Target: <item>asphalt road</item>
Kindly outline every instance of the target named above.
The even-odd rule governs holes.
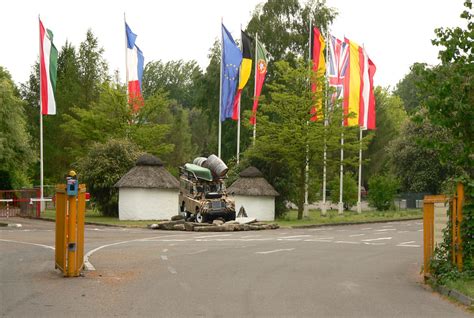
[[[75,316],[98,317],[118,316],[149,317],[474,317],[462,307],[454,304],[423,286],[420,274],[422,258],[422,221],[413,221],[304,229],[292,229],[223,233],[172,232],[90,226],[86,228],[86,248],[90,269],[80,278],[64,278],[54,268],[54,223],[31,220],[15,219],[24,225],[20,228],[0,228],[0,312],[3,317],[38,317]]]

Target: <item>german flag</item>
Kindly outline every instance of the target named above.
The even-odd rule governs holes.
[[[233,109],[234,107],[232,119],[234,120],[238,120],[240,115],[239,109],[239,103],[242,91],[245,86],[246,85],[251,74],[252,66],[252,56],[251,49],[253,45],[253,39],[243,31],[241,31],[242,51],[242,55],[243,59],[240,68],[240,77],[238,89],[235,97],[234,102]]]

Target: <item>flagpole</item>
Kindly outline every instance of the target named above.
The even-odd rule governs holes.
[[[257,51],[258,37],[258,33],[256,33],[255,38],[256,36],[255,47],[255,54],[254,79],[254,99],[258,97],[256,97],[257,79],[257,63],[258,65],[257,56]],[[254,118],[253,133],[253,144],[255,147],[256,137],[256,117]],[[256,116],[256,114],[252,114],[252,116]],[[255,104],[255,99],[254,102]]]
[[[44,186],[44,172],[43,159],[44,161],[43,154],[43,123],[42,106],[41,99],[42,101],[41,85],[42,81],[41,68],[41,35],[40,33],[39,40],[40,63],[40,93],[39,106],[40,128],[40,211],[43,211]],[[38,17],[39,24],[41,23],[40,16],[39,14]]]
[[[305,181],[304,206],[303,215],[304,219],[309,217],[308,200],[309,169],[309,147],[308,143],[306,143],[305,172]],[[311,61],[311,44],[312,46],[311,40],[312,24],[312,20],[310,16],[309,34],[308,45],[309,50],[308,54],[309,60],[310,63]],[[307,119],[306,123],[307,127],[307,133],[308,131],[309,125],[309,121]],[[311,70],[311,66],[310,64],[310,68]]]
[[[324,142],[323,165],[323,199],[321,211],[322,216],[326,216],[327,212],[326,199],[326,186],[327,180],[326,182],[327,168],[327,138],[326,133],[327,135],[328,117],[327,119],[328,113],[328,91],[326,88],[325,95],[325,103],[324,126]],[[329,33],[329,29],[328,27],[326,41],[327,42],[326,47],[326,53],[325,60],[328,61]]]
[[[125,35],[124,33],[125,39],[124,37],[125,43],[125,62],[126,66],[125,69],[126,83],[127,89],[126,87],[127,97],[127,102],[128,100],[128,94],[129,96],[128,87],[129,78],[128,69],[128,46],[127,39],[126,20],[126,15],[124,11],[124,25]]]
[[[239,164],[240,152],[240,138],[241,114],[241,102],[242,94],[239,98],[238,103],[238,114],[237,133],[237,152],[236,161],[237,165]],[[243,47],[242,30],[242,25],[240,25],[241,33],[241,41],[240,45],[241,47],[241,51],[243,51]],[[239,84],[240,86],[241,71],[239,71]],[[242,70],[242,66],[241,65],[240,70]]]
[[[361,213],[361,191],[362,171],[362,143],[363,133],[363,129],[362,127],[358,127],[360,128],[359,139],[360,140],[359,145],[359,166],[358,185],[358,196],[357,209],[357,213]]]
[[[219,116],[218,137],[218,157],[221,158],[221,134],[222,130],[221,113],[222,109],[221,111],[222,104],[221,106],[222,100],[222,86],[223,66],[223,51],[224,49],[222,32],[223,18],[222,16],[221,19],[221,27],[220,25],[221,33],[221,60],[220,79],[219,100]]]

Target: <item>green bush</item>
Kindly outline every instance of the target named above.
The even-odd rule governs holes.
[[[352,173],[348,172],[344,174],[343,183],[343,197],[344,209],[348,210],[357,203],[358,195],[358,186],[356,181]],[[329,185],[331,190],[331,195],[330,195],[332,203],[338,203],[339,201],[340,178],[338,177],[331,181]]]
[[[399,183],[397,179],[392,176],[388,175],[375,175],[369,179],[368,199],[369,205],[374,207],[378,210],[382,211],[387,210],[393,205],[393,201],[399,187]]]
[[[125,140],[110,140],[104,144],[97,144],[93,146],[86,157],[82,161],[78,163],[79,171],[79,181],[86,183],[87,189],[91,194],[91,198],[95,203],[100,213],[105,216],[118,216],[118,192],[114,185],[119,181],[121,177],[133,167],[140,153],[137,146],[129,141]]]

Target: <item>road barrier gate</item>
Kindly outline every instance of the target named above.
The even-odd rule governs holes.
[[[68,184],[57,185],[56,190],[56,230],[55,253],[55,268],[60,269],[63,273],[65,277],[75,277],[79,276],[84,264],[84,235],[85,201],[86,188],[84,184],[79,185],[76,191],[70,191],[70,185],[68,180]]]
[[[458,182],[455,195],[450,198],[444,195],[428,195],[424,197],[423,206],[423,231],[424,253],[424,265],[423,270],[425,278],[430,277],[430,262],[433,256],[434,251],[437,245],[443,241],[443,231],[451,221],[449,232],[451,236],[451,249],[452,261],[457,267],[459,271],[462,271],[463,262],[462,257],[462,242],[460,230],[462,219],[462,208],[464,201],[464,188],[462,184]]]

